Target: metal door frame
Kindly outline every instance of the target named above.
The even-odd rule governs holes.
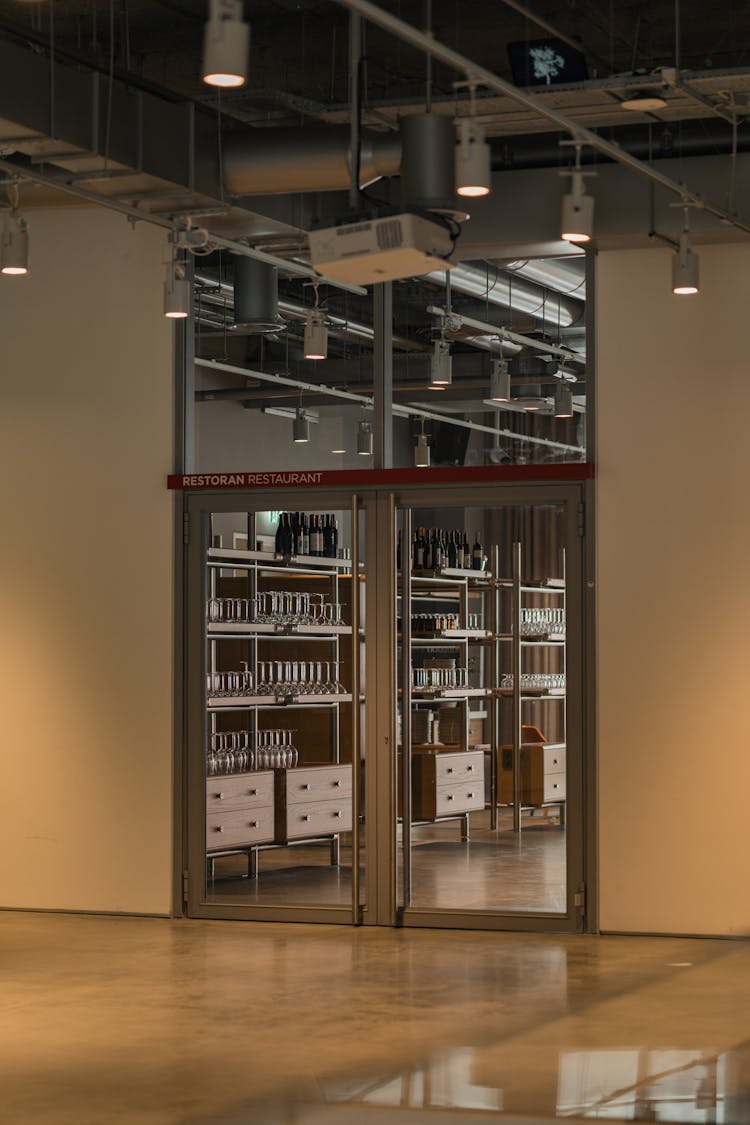
[[[396,925],[397,916],[396,784],[395,507],[507,507],[559,503],[566,513],[569,621],[577,623],[570,655],[567,741],[581,748],[569,761],[568,785],[575,796],[567,823],[567,909],[565,913],[429,910],[407,908],[400,922],[408,926],[502,930],[568,932],[583,929],[587,918],[573,900],[596,859],[593,848],[585,842],[593,839],[593,760],[589,748],[594,703],[584,689],[593,667],[591,616],[584,590],[586,571],[582,518],[590,486],[582,482],[557,484],[550,482],[468,484],[464,482],[434,484],[427,481],[400,488],[376,483],[342,491],[333,487],[185,492],[185,601],[184,616],[185,815],[186,831],[176,844],[185,856],[185,909],[190,917],[266,921],[353,923],[350,906],[259,906],[205,902],[205,779],[203,771],[203,654],[203,605],[204,515],[217,512],[351,508],[353,492],[358,496],[365,524],[366,560],[366,606],[365,769],[365,899],[360,918],[364,925]],[[593,913],[590,909],[587,929],[593,926]]]

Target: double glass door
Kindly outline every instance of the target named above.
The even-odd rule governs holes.
[[[186,673],[188,910],[193,916],[386,924],[572,930],[581,919],[575,900],[583,879],[581,573],[577,487],[545,486],[544,491],[492,489],[422,488],[398,495],[387,491],[240,494],[189,497]]]

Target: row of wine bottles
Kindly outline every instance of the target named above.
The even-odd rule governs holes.
[[[336,516],[331,513],[281,512],[275,538],[275,552],[279,555],[309,556],[333,558],[337,558],[339,534]]]
[[[467,533],[455,530],[418,527],[412,534],[412,538],[409,548],[410,570],[434,570],[445,567],[467,569],[482,571],[487,567],[487,557],[482,546],[479,531],[472,547]],[[399,529],[397,549],[397,565],[400,570],[402,564],[402,537]]]

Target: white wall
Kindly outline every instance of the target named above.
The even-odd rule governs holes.
[[[172,503],[164,481],[172,460],[172,331],[160,312],[164,233],[99,210],[30,211],[32,271],[28,278],[0,278],[0,428],[2,548],[0,555],[0,714],[2,718],[0,805],[0,907],[168,913],[171,906],[172,818]]]
[[[747,332],[750,248],[737,245],[701,248],[702,289],[698,296],[677,298],[670,293],[670,250],[608,252],[598,258],[598,464],[597,468],[600,845],[601,926],[602,930],[731,934],[750,932],[750,856],[746,828],[750,772],[746,710],[750,624],[750,528],[748,493],[750,474],[750,351]]]

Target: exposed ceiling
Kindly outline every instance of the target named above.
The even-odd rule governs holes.
[[[293,127],[349,124],[348,10],[332,0],[245,0],[244,9],[252,28],[251,67],[246,88],[217,95],[199,82],[205,0],[107,0],[0,0],[0,155],[4,172],[19,176],[23,207],[48,202],[62,187],[72,201],[98,199],[136,216],[145,214],[169,227],[186,220],[301,266],[305,260],[305,228],[318,196],[289,205],[284,216],[261,200],[227,198],[217,171],[223,139],[246,131],[250,138]],[[556,34],[583,54],[589,78],[574,85],[536,88],[541,103],[641,157],[741,152],[750,146],[750,5],[724,4],[709,13],[702,2],[535,0],[533,10],[516,0],[385,0],[382,7],[420,28],[430,16],[434,37],[507,81],[512,81],[507,45]],[[498,330],[497,334],[454,325],[447,334],[454,346],[454,386],[440,397],[441,409],[468,417],[484,410],[490,353],[499,354],[502,328],[573,350],[582,360],[567,367],[578,375],[577,402],[585,403],[584,260],[571,259],[525,273],[519,262],[474,262],[455,272],[451,308],[464,317]],[[264,335],[233,328],[231,251],[198,260],[198,350],[209,357],[367,392],[372,384],[372,299],[330,287],[324,294],[332,329],[331,360],[317,369],[300,359],[301,319],[313,296],[302,278],[280,275],[282,330]],[[424,111],[427,69],[424,53],[370,24],[364,25],[362,125],[376,133],[395,134],[403,116]],[[495,170],[570,163],[547,119],[503,93],[478,89],[475,112],[491,139]],[[447,303],[438,278],[428,283],[416,279],[394,285],[395,401],[425,404],[429,353],[438,323],[426,308]],[[251,408],[294,396],[293,389],[222,375],[203,375],[203,392],[224,391]],[[430,66],[432,112],[461,116],[471,110],[466,88],[454,85],[461,77],[437,61]],[[538,352],[507,345],[518,392],[539,386],[543,395],[555,384]],[[513,417],[509,424],[575,442],[578,423]],[[623,110],[621,102],[639,92],[658,92],[667,104],[649,112]]]

